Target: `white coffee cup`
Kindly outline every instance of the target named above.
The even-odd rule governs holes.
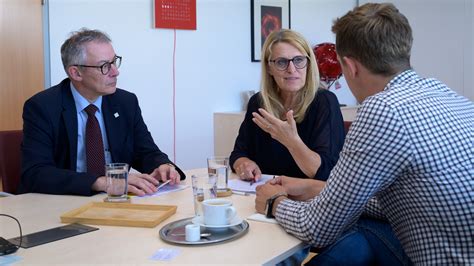
[[[212,226],[226,225],[230,224],[230,222],[236,215],[236,209],[232,205],[232,201],[224,199],[214,198],[216,199],[210,199],[203,201],[202,205],[203,209],[203,220],[205,225],[214,225]]]

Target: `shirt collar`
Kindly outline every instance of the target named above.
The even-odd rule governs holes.
[[[402,72],[391,79],[384,89],[384,91],[390,89],[390,87],[396,84],[405,83],[405,81],[410,80],[417,76],[417,75],[413,69],[409,69]]]
[[[89,104],[91,104],[87,99],[80,94],[71,82],[70,84],[71,90],[73,96],[77,111],[79,113],[85,109]],[[102,97],[103,96],[99,96],[92,104],[93,104],[98,108],[98,112],[101,113]]]

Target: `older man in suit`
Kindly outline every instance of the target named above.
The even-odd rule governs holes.
[[[127,163],[143,174],[129,174],[128,191],[140,195],[155,193],[158,182],[169,180],[174,184],[185,178],[184,173],[169,160],[167,155],[161,151],[154,142],[143,120],[137,98],[133,93],[116,88],[117,79],[122,58],[116,55],[109,37],[104,33],[97,30],[81,29],[70,36],[61,47],[61,55],[64,67],[68,77],[59,84],[37,94],[26,101],[23,112],[24,128],[24,136],[22,148],[22,177],[19,191],[58,194],[91,195],[105,190],[106,184],[104,173],[104,164],[114,162]]]

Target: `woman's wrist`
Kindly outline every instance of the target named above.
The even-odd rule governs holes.
[[[293,151],[301,151],[305,149],[309,149],[308,147],[303,141],[298,134],[286,145],[286,147],[290,152],[291,153]]]

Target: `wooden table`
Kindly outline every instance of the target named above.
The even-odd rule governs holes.
[[[194,216],[192,189],[190,187],[184,190],[153,197],[142,198],[134,197],[131,202],[136,203],[149,204],[178,205],[177,212],[172,216],[154,228],[126,227],[91,225],[99,228],[99,230],[27,249],[20,248],[14,255],[23,258],[14,265],[33,264],[108,264],[113,265],[124,264],[128,265],[159,264],[188,264],[197,265],[211,264],[222,265],[226,264],[245,265],[272,265],[284,259],[303,247],[303,243],[294,237],[286,233],[279,225],[247,220],[250,226],[247,234],[240,238],[227,242],[210,245],[194,246],[172,245],[161,240],[159,236],[159,230],[165,225],[173,221]],[[9,197],[0,198],[0,213],[10,214],[20,220],[23,231],[23,235],[64,225],[60,221],[60,215],[92,201],[102,201],[105,195],[101,194],[92,197],[70,196],[63,196],[31,193]],[[247,196],[234,195],[229,197],[233,202],[240,217],[245,218],[255,212],[254,203],[255,195]],[[6,217],[0,217],[0,236],[8,239],[20,235],[16,222]],[[170,261],[154,261],[149,258],[161,248],[170,248],[179,250],[179,255]],[[186,171],[187,179],[184,184],[190,184],[191,174],[205,174],[207,169],[195,169]]]

